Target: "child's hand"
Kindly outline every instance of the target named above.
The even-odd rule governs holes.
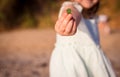
[[[55,28],[56,32],[60,34],[60,35],[67,36],[75,34],[76,30],[76,23],[72,16],[72,14],[70,14],[64,13],[63,16],[60,17],[57,21],[55,25]]]
[[[67,36],[75,34],[76,30],[76,23],[74,19],[73,18],[72,14],[70,14],[64,13],[63,16],[60,17],[57,21],[55,25],[55,28],[56,32],[60,34],[60,35]]]
[[[67,36],[74,35],[76,32],[78,23],[80,22],[80,13],[74,8],[72,7],[68,7],[72,10],[71,14],[67,14],[66,10],[68,9],[68,8],[64,11],[62,15],[57,21],[55,25],[55,28],[56,32],[60,34],[60,35]]]

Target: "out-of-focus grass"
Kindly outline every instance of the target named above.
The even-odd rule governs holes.
[[[0,2],[1,5],[0,6],[1,7],[3,8],[0,8],[0,31],[4,29],[5,30],[12,29],[17,28],[15,29],[20,29],[35,28],[40,28],[53,27],[57,17],[56,13],[58,12],[60,5],[58,1],[56,3],[56,0],[51,0],[53,1],[46,0],[46,2],[39,6],[35,6],[38,7],[37,10],[34,11],[36,11],[39,13],[33,12],[34,10],[30,10],[34,8],[35,5],[33,5],[33,7],[29,6],[25,6],[24,8],[21,7],[23,9],[22,11],[24,12],[19,11],[23,14],[14,14],[14,13],[18,13],[16,11],[16,8],[20,8],[19,7],[19,5],[18,7],[15,3],[16,0],[12,0],[12,2],[10,2],[9,6],[12,6],[7,8],[9,1],[7,0],[3,1],[5,0],[0,0],[1,4]],[[40,2],[44,2],[42,1],[37,1]],[[14,4],[16,5],[12,5],[13,4]],[[17,18],[18,19],[14,19],[16,18]],[[33,0],[29,0],[31,1]],[[18,16],[19,15],[19,19]],[[14,17],[16,16],[17,16],[17,17]],[[20,9],[17,9],[18,10]],[[7,11],[9,12],[6,12]]]

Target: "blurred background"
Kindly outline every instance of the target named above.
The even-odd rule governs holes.
[[[55,38],[54,25],[57,19],[58,14],[61,4],[61,3],[66,0],[0,0],[0,77],[49,77],[49,61],[52,50],[54,48]],[[120,51],[120,40],[119,42],[120,36],[120,0],[99,0],[101,1],[100,5],[100,9],[98,13],[100,15],[106,15],[108,19],[107,22],[108,23],[100,24],[99,27],[101,41],[101,45],[106,54],[109,58],[111,60],[112,64],[117,76],[120,77],[120,55],[119,57]],[[106,28],[102,25],[107,25],[107,28]]]

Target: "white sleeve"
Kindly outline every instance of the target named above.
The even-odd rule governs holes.
[[[74,7],[81,13],[83,8],[82,7],[79,3],[75,2],[73,2]]]
[[[59,13],[58,18],[61,16],[63,11],[66,6],[73,5],[80,13],[82,10],[82,6],[77,3],[77,2],[66,1],[62,4],[62,8],[61,6]]]

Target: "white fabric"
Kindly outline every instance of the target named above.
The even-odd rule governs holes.
[[[89,20],[89,21],[92,25],[92,26],[90,25],[91,29],[92,27],[93,33],[89,31],[91,30],[90,28],[89,30],[88,24],[86,24],[88,20],[86,20],[83,18],[82,18],[78,26],[76,34],[72,36],[62,36],[58,34],[57,34],[55,47],[51,56],[50,63],[50,77],[115,77],[114,71],[113,70],[111,66],[111,64],[104,54],[102,50],[101,50],[98,41],[99,43],[98,35],[99,37],[97,30],[94,20]],[[69,2],[65,3],[67,4],[71,3]],[[62,8],[64,7],[66,6],[62,6]],[[62,11],[63,9],[59,10]],[[78,5],[77,6],[78,8]],[[97,34],[94,34],[95,33]]]

